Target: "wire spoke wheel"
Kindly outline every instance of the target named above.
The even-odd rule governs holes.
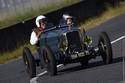
[[[46,47],[43,48],[43,56],[45,65],[44,65],[50,76],[51,75],[52,76],[57,74],[56,60],[55,57],[50,49],[46,46]]]
[[[104,63],[107,64],[111,63],[112,61],[112,48],[109,37],[108,36],[106,32],[102,32],[99,38],[99,41],[98,45],[100,50],[100,54],[102,58]]]
[[[36,67],[34,58],[31,53],[29,49],[30,48],[25,47],[23,50],[23,61],[26,68],[26,72],[29,74],[30,78],[32,78],[36,76]]]

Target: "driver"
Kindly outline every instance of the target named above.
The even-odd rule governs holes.
[[[35,22],[37,27],[38,28],[34,28],[31,34],[30,39],[30,43],[31,45],[35,45],[39,46],[39,39],[40,35],[44,30],[46,28],[47,20],[46,22],[46,17],[43,15],[41,15],[37,17]]]

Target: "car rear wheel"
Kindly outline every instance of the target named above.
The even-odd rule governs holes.
[[[44,65],[47,70],[47,72],[50,73],[48,74],[52,76],[57,74],[56,60],[54,55],[52,51],[49,47],[45,46],[44,48],[43,46],[43,56],[45,65],[44,63]]]
[[[28,49],[30,48],[25,47],[23,50],[23,58],[24,64],[26,68],[27,73],[29,74],[30,78],[32,78],[36,76],[36,67],[34,57],[32,55],[30,50]]]
[[[111,63],[112,61],[112,48],[109,37],[108,36],[106,32],[102,32],[99,38],[98,46],[99,46],[100,53],[104,63],[107,64]]]

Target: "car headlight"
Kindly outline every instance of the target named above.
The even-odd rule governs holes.
[[[84,43],[86,44],[90,44],[88,45],[92,44],[92,38],[90,36],[86,36],[84,39]]]

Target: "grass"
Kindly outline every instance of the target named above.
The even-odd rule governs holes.
[[[110,7],[108,6],[107,10],[102,14],[99,16],[92,18],[88,19],[85,23],[81,23],[81,27],[85,27],[86,30],[88,30],[92,28],[93,27],[100,25],[102,23],[103,23],[108,20],[123,13],[125,13],[125,6],[119,6],[115,8]],[[15,50],[10,52],[2,53],[0,55],[0,64],[2,64],[14,59],[19,58],[22,54],[23,47],[25,46],[29,47],[32,52],[34,52],[35,48],[35,47],[28,44],[29,45],[24,45],[20,47]]]
[[[10,51],[3,53],[0,54],[0,64],[3,64],[7,62],[12,60],[17,59],[21,56],[22,56],[23,49],[25,46],[30,48],[31,51],[32,49],[32,53],[35,52],[35,48],[36,50],[35,46],[32,46],[28,44],[29,45],[24,45],[20,47],[19,47],[13,51]]]
[[[63,0],[62,2],[54,3],[44,6],[41,7],[36,9],[30,9],[25,12],[23,10],[24,13],[23,14],[15,12],[13,12],[17,14],[13,14],[13,15],[3,19],[0,19],[0,29],[2,29],[12,25],[16,24],[20,22],[26,21],[33,18],[34,17],[38,16],[40,14],[45,14],[51,12],[55,10],[57,10],[64,7],[74,4],[79,2],[79,0]]]
[[[119,5],[121,6],[115,7],[108,6],[106,10],[107,11],[105,11],[99,16],[94,17],[87,20],[83,23],[81,21],[80,26],[86,28],[84,29],[88,30],[103,23],[108,20],[119,15],[123,13],[125,13],[125,6],[123,5]]]

